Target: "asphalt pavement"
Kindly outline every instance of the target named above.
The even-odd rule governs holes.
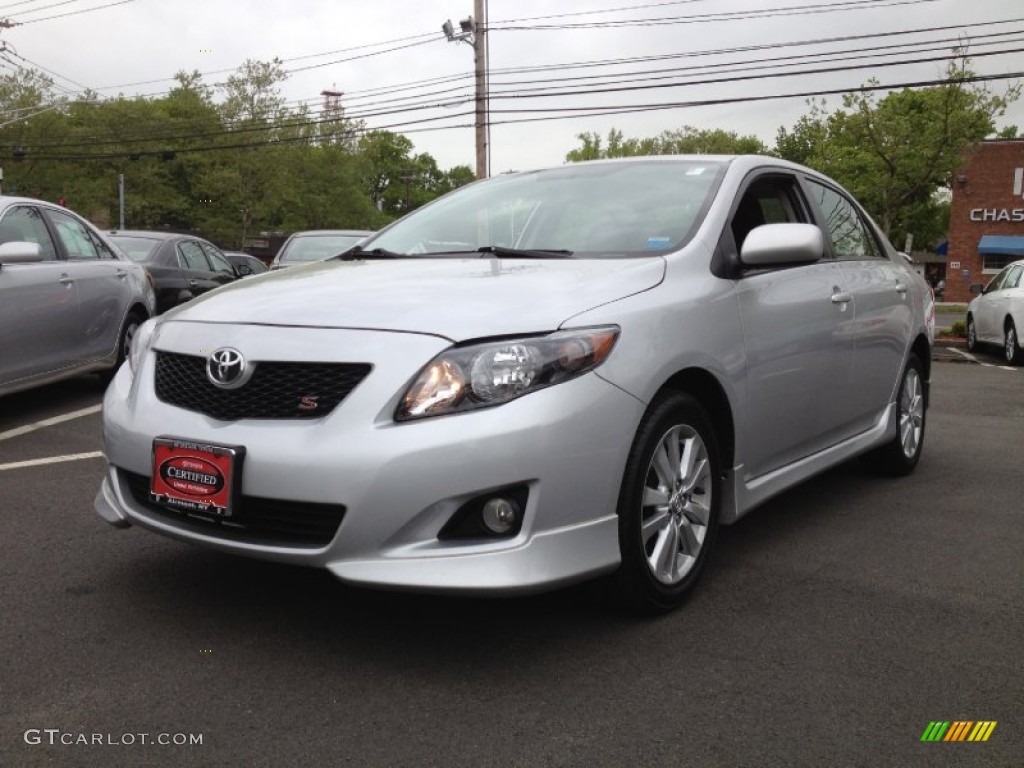
[[[353,589],[318,571],[242,559],[165,539],[140,529],[115,530],[100,521],[91,508],[104,465],[97,457],[25,466],[20,462],[99,451],[97,412],[46,426],[37,422],[96,405],[100,389],[88,378],[0,400],[0,525],[3,620],[0,626],[0,766],[1022,766],[1024,758],[1024,369],[937,362],[923,458],[912,477],[894,480],[868,476],[852,461],[770,502],[720,535],[716,557],[685,608],[662,618],[638,620],[608,606],[599,583],[514,600],[455,599]],[[930,721],[996,721],[986,743],[920,741]]]

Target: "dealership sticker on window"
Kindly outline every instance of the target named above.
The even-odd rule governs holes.
[[[667,248],[671,242],[671,238],[666,236],[659,236],[655,237],[648,237],[646,245],[647,250],[659,250]]]
[[[153,444],[153,473],[151,478],[150,497],[151,501],[184,511],[202,513],[229,518],[234,510],[244,448],[214,445],[167,437],[157,437]]]

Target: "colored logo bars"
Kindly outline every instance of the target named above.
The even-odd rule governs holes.
[[[931,721],[920,738],[921,742],[935,742],[940,741],[959,742],[966,741],[979,742],[988,740],[996,725],[997,721]]]

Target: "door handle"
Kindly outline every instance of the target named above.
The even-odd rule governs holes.
[[[119,268],[116,273],[119,279],[123,281],[127,278],[127,271]]]
[[[65,273],[59,278],[59,283],[69,288],[72,286],[75,281]]]
[[[897,279],[895,287],[896,292],[904,296],[906,295],[908,289],[906,285]]]
[[[831,299],[832,303],[841,305],[845,305],[854,299],[853,298],[851,293],[845,291],[841,291],[838,287],[834,287]]]
[[[198,281],[195,279],[190,279],[188,282],[190,288],[196,288],[198,285]]]

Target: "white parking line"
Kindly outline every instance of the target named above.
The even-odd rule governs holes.
[[[96,405],[46,419],[30,424],[2,432],[0,432],[0,441],[8,439],[36,431],[43,428],[78,418],[100,412],[102,407],[101,405]]]
[[[0,464],[0,472],[4,471],[37,466],[104,457],[103,453],[98,451],[84,453],[63,455],[3,464]]]
[[[985,367],[991,367],[1011,371],[1022,371],[1024,368],[1020,368],[1008,365],[999,365],[983,361],[972,354],[956,348],[946,347],[946,351],[957,353],[969,361]]]

